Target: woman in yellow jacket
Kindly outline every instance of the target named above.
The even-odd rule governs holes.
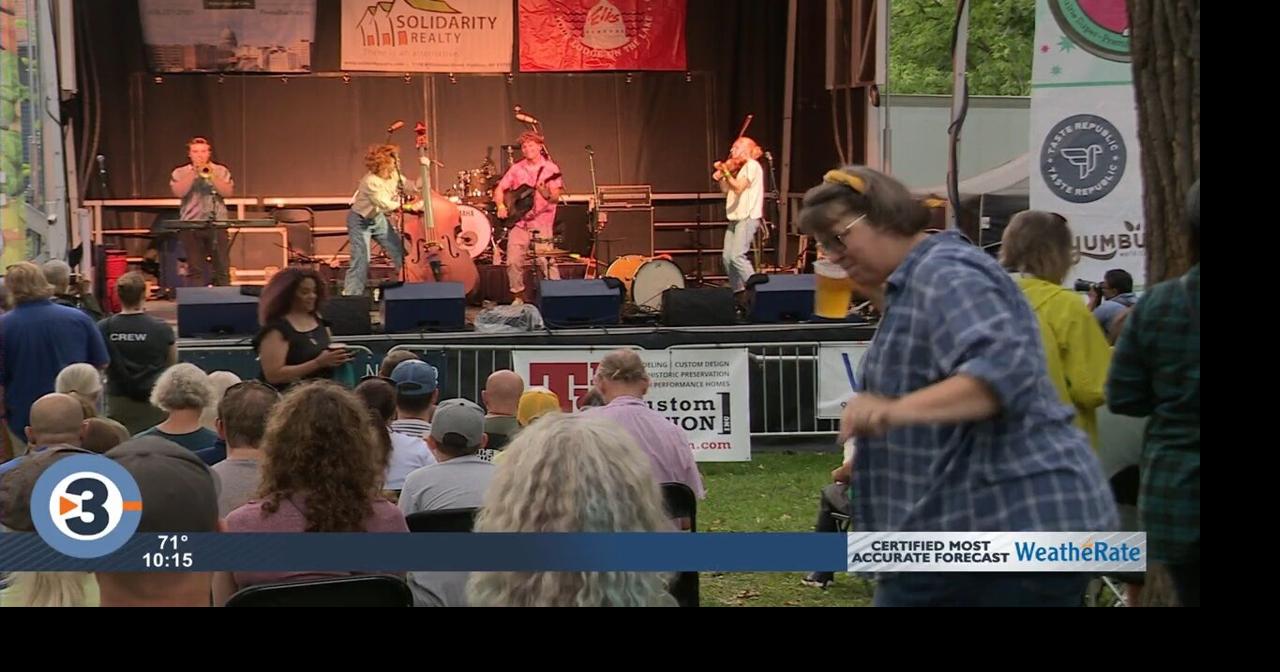
[[[1000,257],[1003,266],[1018,276],[1017,281],[1037,316],[1046,357],[1048,373],[1062,400],[1077,411],[1076,422],[1088,435],[1095,451],[1098,447],[1098,431],[1095,409],[1104,403],[1104,389],[1111,357],[1111,349],[1102,330],[1079,295],[1061,286],[1074,262],[1072,235],[1065,218],[1058,214],[1039,211],[1023,211],[1014,216],[1003,235]]]

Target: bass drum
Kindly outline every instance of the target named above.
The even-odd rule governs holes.
[[[670,288],[685,288],[686,284],[684,273],[678,265],[667,259],[655,258],[645,262],[636,272],[631,290],[631,296],[634,303],[660,312],[662,306],[663,293]]]
[[[618,258],[610,264],[605,273],[605,277],[610,277],[620,280],[625,288],[624,296],[630,297],[633,283],[636,274],[640,267],[646,262],[647,258],[641,255],[626,255]]]
[[[489,250],[493,237],[493,227],[488,215],[483,210],[467,205],[457,205],[461,218],[460,224],[457,234],[457,241],[460,247],[468,252],[469,256],[474,259]]]

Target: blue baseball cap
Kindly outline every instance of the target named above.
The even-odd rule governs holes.
[[[438,387],[438,370],[432,365],[422,360],[407,360],[397,365],[390,376],[396,387],[398,394],[408,396],[425,396],[434,393]]]

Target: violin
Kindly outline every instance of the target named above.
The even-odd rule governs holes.
[[[746,159],[741,157],[734,156],[732,150],[732,146],[744,136],[753,119],[753,114],[747,114],[743,124],[737,137],[731,145],[730,153],[725,160],[713,163],[713,167],[717,170],[713,175],[713,180],[718,180],[721,176],[726,177],[736,177],[737,173],[746,164]]]
[[[712,166],[717,169],[717,172],[727,177],[735,177],[739,171],[745,164],[745,159],[738,157],[729,156],[725,161],[717,161]]]

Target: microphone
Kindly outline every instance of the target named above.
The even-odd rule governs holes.
[[[108,198],[109,190],[107,183],[107,174],[105,166],[105,157],[102,153],[95,156],[98,166],[98,171],[100,195],[101,198]]]
[[[385,130],[388,134],[392,133],[404,127],[405,123],[401,120],[396,120]]]
[[[534,117],[524,112],[524,109],[519,104],[513,107],[516,120],[528,124],[536,124],[540,122]]]
[[[593,154],[594,152],[592,145],[589,144],[585,146],[586,153]]]
[[[771,152],[765,150],[764,154],[765,158],[770,162],[772,162],[773,158]]]

